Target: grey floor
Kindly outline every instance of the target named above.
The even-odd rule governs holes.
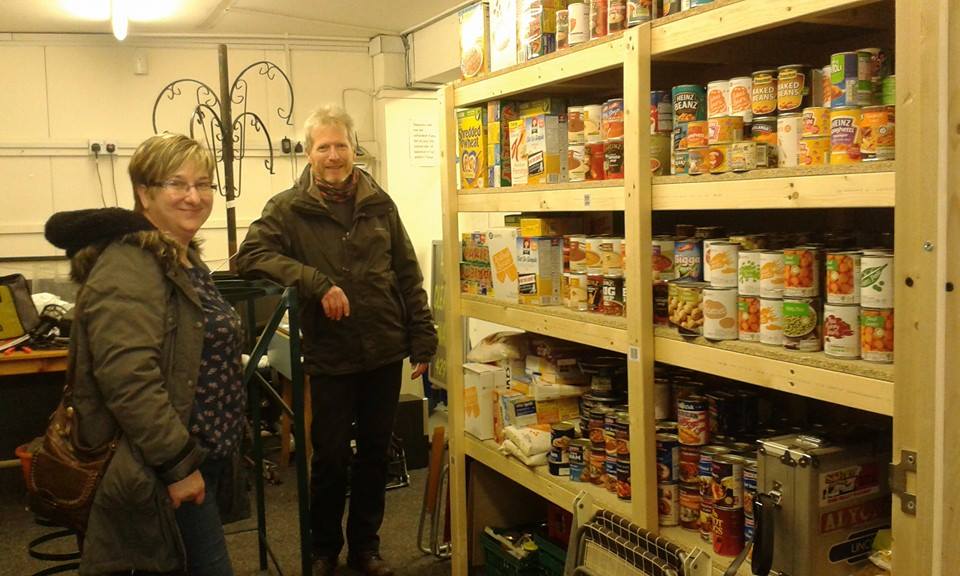
[[[410,471],[411,486],[388,491],[386,515],[381,534],[381,553],[395,568],[398,576],[438,576],[450,574],[450,563],[419,552],[416,541],[417,527],[427,470]],[[52,529],[37,526],[25,505],[25,497],[18,495],[16,490],[4,490],[0,497],[0,570],[0,576],[28,576],[53,564],[31,559],[27,553],[27,543]],[[281,474],[281,485],[267,485],[266,491],[268,538],[284,575],[300,575],[299,544],[297,517],[296,478],[292,467]],[[229,533],[255,526],[255,521],[249,520],[227,526],[228,544],[237,576],[259,575],[258,547],[255,532]],[[59,547],[51,543],[42,549],[49,552],[64,551],[66,547]],[[346,576],[358,574],[343,566],[337,573]],[[278,574],[271,564],[268,574]]]

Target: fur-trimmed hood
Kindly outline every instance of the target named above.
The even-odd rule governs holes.
[[[80,285],[85,282],[105,248],[111,243],[118,242],[134,245],[153,254],[166,271],[177,265],[184,247],[168,235],[158,229],[142,214],[121,208],[103,208],[61,212],[53,215],[45,224],[45,237],[52,245],[65,250],[71,261],[71,278]],[[198,246],[194,240],[190,247],[197,250]]]

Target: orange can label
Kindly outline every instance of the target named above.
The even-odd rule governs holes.
[[[756,73],[753,75],[752,96],[752,112],[756,115],[763,115],[772,113],[777,110],[778,90],[776,76],[772,73]]]
[[[708,121],[704,120],[705,121],[692,121],[687,124],[687,144],[688,148],[704,147],[708,145],[709,132]]]
[[[808,107],[803,110],[802,117],[802,137],[822,137],[830,135],[830,109],[825,107]]]
[[[788,112],[797,110],[801,108],[804,102],[805,94],[809,89],[806,84],[806,75],[800,70],[794,68],[780,69],[777,84],[778,111],[783,112]]]
[[[830,162],[831,140],[828,136],[818,138],[802,138],[800,142],[798,159],[799,165],[806,166],[812,166],[828,164]]]
[[[863,110],[861,129],[862,139],[860,148],[863,160],[893,160],[895,147],[895,114],[893,106],[882,106],[880,107],[871,107]]]
[[[861,159],[861,153],[860,149],[862,136],[861,131],[862,113],[860,107],[844,107],[831,109],[831,150],[830,163],[835,165],[859,163]]]

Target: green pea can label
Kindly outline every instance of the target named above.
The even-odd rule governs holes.
[[[783,317],[783,344],[785,349],[810,352],[821,351],[820,298],[784,298],[782,311]]]
[[[860,279],[860,294],[861,306],[869,308],[893,308],[894,304],[893,277],[894,262],[892,253],[880,251],[867,251],[861,256]]]

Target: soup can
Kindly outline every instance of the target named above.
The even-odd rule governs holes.
[[[679,479],[679,471],[680,461],[679,451],[680,449],[678,437],[674,434],[668,434],[662,433],[656,435],[657,465],[657,474],[658,482],[677,482]]]
[[[671,236],[659,235],[653,237],[652,241],[655,252],[653,260],[653,271],[663,280],[669,280],[675,278],[674,258],[675,239]]]
[[[700,486],[700,494],[703,500],[713,502],[713,464],[714,460],[730,452],[729,448],[715,444],[701,447],[699,451],[698,473],[698,479]]]
[[[704,240],[704,252],[705,260],[704,271],[705,281],[709,281],[714,287],[738,287],[738,278],[739,244],[723,240]]]
[[[712,174],[719,174],[729,172],[730,170],[729,158],[730,154],[730,144],[714,144],[709,147],[708,159],[709,171]]]
[[[830,137],[830,109],[826,107],[808,107],[803,110],[802,115],[802,137]]]
[[[569,47],[569,13],[567,9],[556,10],[556,40],[557,50],[562,50]]]
[[[605,179],[620,179],[624,178],[624,138],[613,138],[608,140],[604,141],[604,175]]]
[[[589,39],[594,39],[601,38],[607,35],[608,4],[608,0],[589,0]]]
[[[761,252],[760,260],[760,296],[770,298],[779,298],[783,296],[785,276],[784,252],[779,250]]]
[[[770,155],[769,163],[772,167],[778,165],[777,156],[778,141],[777,134],[777,117],[773,116],[765,116],[763,117],[755,117],[752,127],[751,134],[751,139],[756,142],[766,144]]]
[[[567,152],[568,174],[568,181],[573,182],[581,182],[585,180],[589,169],[589,160],[586,156],[586,148],[584,144],[569,144]]]
[[[809,82],[810,70],[806,65],[793,64],[778,67],[777,84],[777,110],[782,114],[800,112],[804,108],[811,105],[811,87]]]
[[[679,523],[679,487],[677,483],[660,483],[658,486],[658,500],[659,522],[660,526],[677,526]]]
[[[860,288],[859,284],[861,265],[861,253],[857,251],[827,252],[825,265],[826,275],[826,301],[830,304],[858,304],[860,300]]]
[[[783,302],[783,340],[785,349],[809,352],[821,351],[820,298],[784,298]]]
[[[679,490],[679,505],[680,526],[686,529],[698,531],[700,518],[700,493],[698,484],[681,484]]]
[[[651,91],[651,103],[650,107],[651,117],[651,134],[666,133],[672,132],[673,128],[673,106],[670,94],[665,91]]]
[[[623,267],[624,263],[623,254],[623,250],[624,242],[623,238],[611,237],[603,237],[600,242],[598,248],[601,261],[601,270],[604,275],[615,276],[623,276]]]
[[[775,113],[777,111],[778,97],[777,72],[774,70],[760,70],[752,73],[751,101],[752,113],[756,116],[763,116]]]
[[[730,84],[729,80],[717,80],[708,83],[707,88],[707,117],[710,118],[729,116],[731,112],[730,103]]]
[[[704,146],[702,147],[689,148],[687,151],[687,173],[691,175],[699,175],[709,173],[710,169],[710,147]]]
[[[653,17],[653,13],[651,3],[643,0],[627,0],[627,23],[629,27],[635,26],[651,20]]]
[[[737,287],[709,287],[703,289],[703,334],[706,339],[717,341],[738,339],[737,320]]]
[[[679,478],[681,483],[691,483],[698,481],[698,468],[702,447],[681,445],[679,449]]]
[[[779,298],[760,298],[760,342],[769,345],[782,346],[783,342],[783,319],[782,314],[783,300]]]
[[[607,33],[611,33],[621,31],[627,29],[627,0],[608,0],[607,21]]]
[[[740,250],[738,254],[737,279],[738,292],[743,295],[760,295],[760,287],[761,257],[764,251],[758,250]]]
[[[589,481],[589,477],[585,477],[585,469],[589,458],[590,444],[588,439],[582,438],[580,439],[574,439],[569,442],[567,448],[569,468],[569,474],[571,481],[580,482]]]
[[[798,165],[799,157],[799,149],[802,127],[802,116],[798,113],[786,113],[778,116],[777,121],[777,154],[779,167],[794,167]]]
[[[589,275],[601,275],[604,273],[603,268],[603,251],[602,247],[607,238],[602,236],[588,236],[583,237],[584,263],[583,267]]]
[[[877,308],[861,308],[860,327],[861,356],[865,361],[880,363],[892,363],[894,359],[894,310],[890,308],[881,309]]]
[[[861,159],[860,147],[862,135],[861,131],[862,113],[861,108],[853,106],[831,108],[831,147],[830,164],[835,165],[859,163]]]
[[[759,341],[760,337],[760,298],[756,296],[747,296],[743,295],[738,297],[738,340],[752,342]]]
[[[715,506],[738,508],[743,507],[743,473],[744,457],[732,454],[724,454],[715,458],[712,463],[712,475],[713,479],[712,498]]]
[[[569,287],[569,308],[574,310],[583,311],[588,310],[588,278],[586,273],[571,272],[568,279]]]
[[[616,491],[617,495],[620,500],[631,500],[632,495],[630,462],[629,457],[621,457],[617,459],[616,472]]]
[[[705,120],[702,121],[696,120],[687,123],[686,132],[686,144],[688,149],[709,146],[709,121]]]
[[[672,150],[687,150],[689,146],[688,140],[689,122],[673,122],[672,139]]]
[[[816,246],[801,246],[784,250],[784,283],[783,296],[788,297],[807,297],[820,296],[820,252]]]
[[[606,164],[605,143],[600,141],[587,142],[585,154],[588,158],[588,170],[585,174],[585,179],[593,181],[602,180],[606,179],[606,175],[605,164]]]
[[[568,145],[581,145],[585,143],[585,131],[584,116],[585,114],[583,106],[571,106],[567,108],[567,129]]]
[[[622,98],[608,99],[603,105],[602,110],[601,139],[608,139],[623,138],[624,134],[624,102]]]
[[[713,524],[714,520],[713,511],[713,504],[711,500],[701,497],[700,535],[701,539],[711,544],[713,537]]]
[[[799,146],[798,159],[798,165],[803,166],[817,166],[829,164],[830,160],[831,140],[829,136],[827,137],[817,137],[801,138]]]
[[[704,396],[694,395],[678,400],[678,435],[680,443],[687,446],[702,446],[709,443],[708,404]]]
[[[583,105],[584,139],[586,143],[597,142],[601,142],[602,111],[603,107],[599,104]]]
[[[587,237],[584,235],[576,234],[570,236],[569,241],[570,245],[569,260],[569,267],[570,271],[575,273],[580,272],[586,273],[587,269],[587,257],[586,253],[587,247]]]
[[[664,132],[650,135],[650,165],[651,175],[656,176],[665,175],[669,174],[671,163],[671,135]]]
[[[744,545],[743,534],[743,507],[731,508],[724,507],[714,504],[713,511],[714,520],[713,525],[713,550],[715,554],[728,557],[737,556],[742,550]]]
[[[617,479],[619,456],[614,452],[607,451],[604,463],[604,480],[603,485],[608,492],[615,493],[617,492]]]
[[[894,308],[894,286],[893,282],[894,264],[893,254],[886,251],[879,251],[869,250],[863,252],[861,257],[860,284],[860,304],[867,308]]]
[[[674,122],[687,122],[707,119],[706,98],[706,92],[703,86],[688,84],[673,87],[672,93],[674,108]]]
[[[863,162],[893,160],[895,157],[895,110],[893,106],[872,106],[862,109],[861,140],[861,157]]]
[[[742,117],[738,116],[719,116],[708,119],[708,144],[712,145],[715,144],[736,142],[743,139],[744,126]]]
[[[602,313],[613,316],[624,316],[626,307],[625,303],[624,284],[624,279],[622,275],[606,275],[603,281],[603,292]]]
[[[674,257],[675,277],[679,279],[684,279],[694,281],[700,281],[702,278],[702,246],[701,242],[693,238],[675,240],[674,246]]]
[[[589,40],[589,13],[588,2],[572,2],[567,5],[569,25],[569,43],[571,47]]]
[[[730,115],[742,117],[744,124],[749,124],[752,120],[753,115],[752,106],[752,78],[747,76],[730,79]]]
[[[855,304],[832,304],[828,303],[824,305],[823,320],[824,353],[828,356],[845,359],[855,359],[860,357],[860,306]]]
[[[565,422],[559,422],[551,425],[551,449],[548,456],[549,470],[552,475],[569,476],[569,454],[568,449],[570,442],[575,438],[575,429],[572,424]]]
[[[859,72],[858,56],[856,52],[840,52],[832,55],[830,67],[831,107],[838,107],[855,105],[859,104],[858,94]]]
[[[883,78],[881,92],[881,104],[887,106],[894,106],[896,103],[896,79],[895,75],[890,75]]]

